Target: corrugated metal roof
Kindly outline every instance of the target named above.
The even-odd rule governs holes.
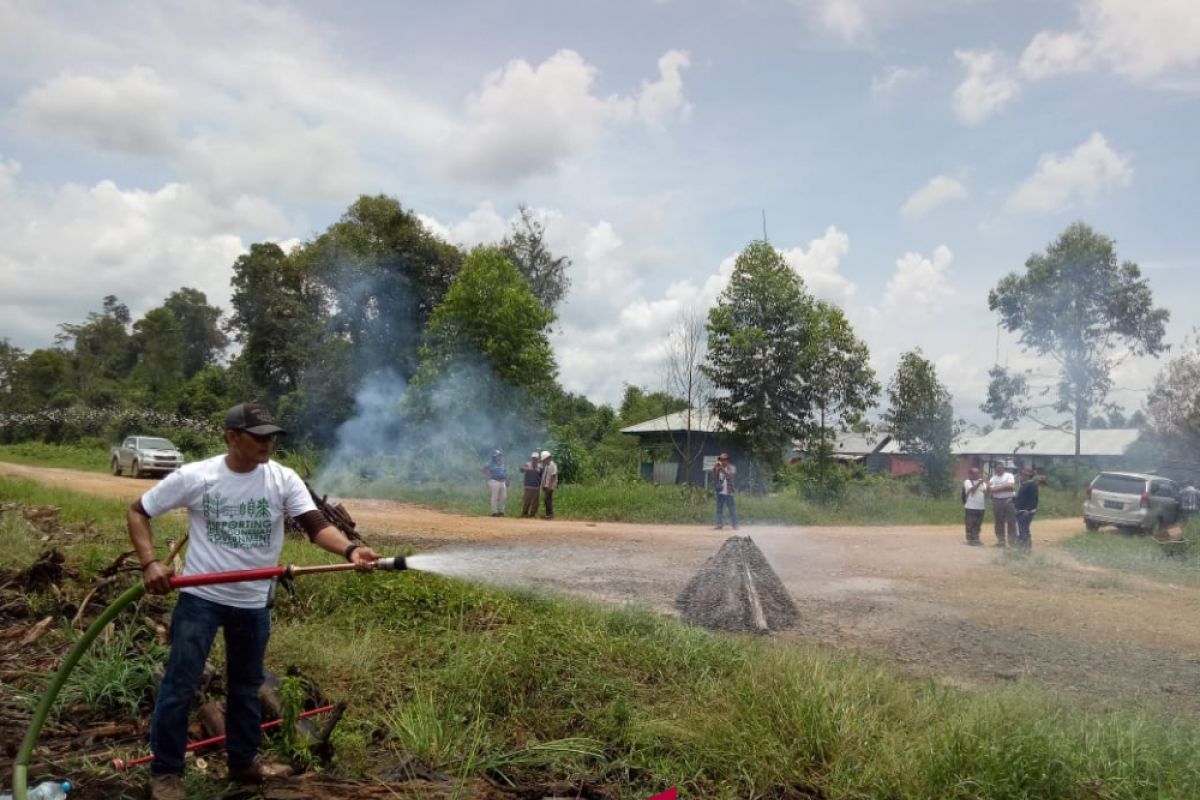
[[[985,435],[964,438],[953,448],[957,455],[984,455],[1019,454],[1049,456],[1073,455],[1075,451],[1074,432],[1047,428],[1027,428],[997,429]],[[1086,456],[1112,456],[1123,455],[1138,438],[1139,430],[1135,428],[1116,429],[1082,429],[1080,437],[1080,454]]]
[[[621,433],[634,435],[648,433],[682,432],[688,429],[688,419],[685,411],[668,413],[660,417],[622,428]],[[693,411],[691,419],[691,430],[704,433],[723,432],[727,430],[712,412]]]
[[[838,436],[834,445],[834,453],[841,455],[866,455],[874,453],[898,453],[899,450],[894,440],[886,433],[872,434],[844,433]]]

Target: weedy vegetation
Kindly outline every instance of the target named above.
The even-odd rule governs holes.
[[[412,757],[433,770],[464,779],[480,776],[522,786],[558,781],[601,788],[612,798],[638,800],[674,785],[684,797],[727,798],[813,797],[846,798],[1189,798],[1200,796],[1200,724],[1134,710],[1101,714],[1072,709],[1024,685],[969,692],[902,676],[882,665],[788,640],[726,636],[694,629],[644,609],[603,607],[531,592],[503,591],[428,574],[343,575],[301,580],[297,597],[277,605],[268,667],[281,674],[293,664],[350,708],[333,736],[338,754],[332,770],[348,777],[367,777]],[[123,511],[123,505],[77,497],[66,515],[67,492],[58,491],[65,518],[96,520]],[[36,502],[44,490],[26,482],[2,480],[0,495],[5,501]],[[314,564],[330,557],[305,542],[288,540],[283,560]],[[188,776],[190,796],[214,797],[221,787],[194,772]],[[106,553],[124,550],[123,530],[103,525]],[[105,700],[126,711],[138,697],[135,678],[126,694]],[[98,676],[107,654],[92,654]],[[78,545],[65,545],[72,564]],[[80,691],[100,678],[81,679]],[[114,671],[107,680],[128,680]]]

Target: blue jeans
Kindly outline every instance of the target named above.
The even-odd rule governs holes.
[[[257,755],[261,739],[261,708],[258,692],[264,680],[264,657],[270,633],[270,612],[267,608],[249,609],[226,606],[186,593],[181,593],[174,609],[171,626],[171,651],[151,721],[150,742],[155,759],[151,766],[152,774],[182,774],[184,767],[189,711],[218,627],[223,627],[227,662],[226,683],[226,708],[227,760],[231,771],[249,766]]]
[[[717,494],[716,521],[716,528],[723,528],[723,510],[727,508],[733,529],[738,529],[738,522],[734,495],[729,495]]]

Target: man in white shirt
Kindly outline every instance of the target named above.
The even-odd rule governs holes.
[[[977,466],[969,469],[968,478],[963,481],[962,494],[966,540],[966,544],[973,546],[981,546],[980,536],[981,527],[985,511],[985,503],[987,491],[987,481],[981,476],[981,471]]]
[[[283,543],[285,513],[298,523],[314,544],[345,558],[362,571],[372,570],[379,557],[371,548],[353,544],[317,510],[303,481],[294,471],[270,460],[277,436],[283,432],[263,405],[246,403],[235,406],[226,414],[224,437],[228,453],[181,467],[131,505],[127,517],[130,538],[142,566],[144,583],[151,594],[169,593],[173,566],[157,559],[149,520],[177,507],[189,509],[189,541],[184,576],[276,566]],[[258,581],[182,588],[173,613],[171,651],[151,721],[150,744],[156,758],[151,766],[150,797],[154,800],[186,800],[182,779],[190,705],[218,628],[224,629],[227,670],[227,757],[231,781],[252,783],[287,774],[283,768],[259,760],[261,713],[258,692],[264,678],[264,656],[270,632],[269,581]]]
[[[987,490],[992,499],[994,519],[994,529],[997,547],[1003,547],[1007,544],[1016,546],[1018,539],[1018,530],[1013,500],[1016,490],[1016,480],[1011,470],[1012,466],[1008,461],[997,461],[996,472],[989,481]]]
[[[554,513],[553,498],[558,485],[558,468],[549,451],[543,450],[541,454],[542,464],[542,471],[541,486],[543,494],[543,502],[545,509],[545,519],[554,519]]]

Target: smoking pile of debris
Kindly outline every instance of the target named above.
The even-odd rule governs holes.
[[[758,547],[749,536],[730,536],[716,554],[709,558],[676,598],[676,606],[684,620],[692,624],[715,630],[765,634],[794,626],[799,620],[798,611],[782,582]]]

